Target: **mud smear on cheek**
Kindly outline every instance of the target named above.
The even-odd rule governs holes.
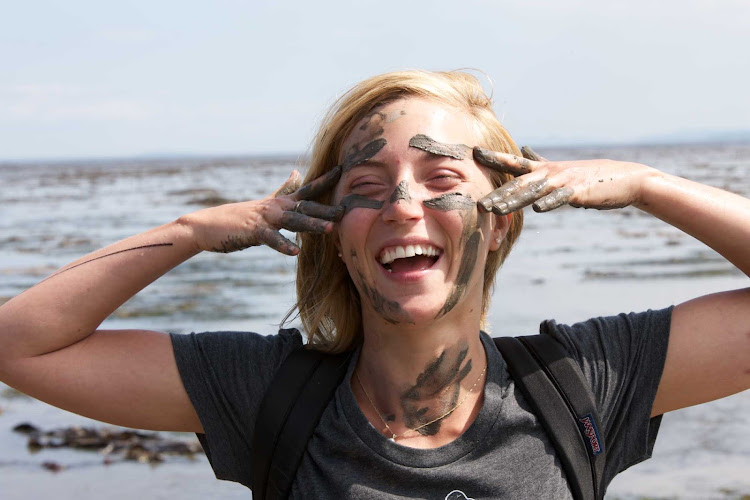
[[[383,296],[372,286],[367,283],[365,277],[361,272],[356,251],[352,250],[350,254],[352,258],[354,266],[357,270],[357,282],[360,292],[364,294],[369,300],[374,310],[387,322],[393,324],[397,324],[405,322],[411,322],[409,315],[404,311],[398,302],[389,300]]]
[[[460,248],[463,252],[455,284],[452,291],[441,309],[436,316],[437,319],[452,310],[465,293],[475,265],[481,240],[481,234],[479,230],[477,204],[470,196],[459,193],[448,193],[435,198],[423,201],[423,205],[427,208],[445,212],[456,210],[461,212],[464,223],[464,228],[461,238]]]
[[[472,153],[472,148],[463,144],[449,144],[441,143],[423,134],[418,134],[411,138],[409,142],[409,146],[422,150],[431,154],[453,158],[459,160],[463,160],[469,157]]]
[[[475,268],[480,244],[482,238],[478,218],[475,211],[471,212],[467,210],[463,216],[464,222],[464,230],[462,236],[462,256],[454,287],[443,306],[436,316],[438,318],[446,314],[452,310],[465,293],[474,268]]]
[[[470,372],[472,368],[472,360],[465,360],[468,353],[468,344],[464,341],[443,351],[439,357],[427,365],[424,371],[418,376],[415,384],[402,394],[401,399],[405,425],[412,429],[438,418],[454,408],[457,403],[461,387],[461,383]],[[441,419],[417,430],[421,435],[435,435],[440,429],[443,420]]]
[[[344,207],[344,214],[348,213],[355,208],[362,208],[378,210],[383,208],[384,202],[380,201],[356,194],[351,194],[344,197],[341,201],[340,206]]]
[[[462,259],[457,277],[457,281],[450,295],[436,317],[439,317],[451,311],[466,292],[467,286],[476,263],[481,235],[479,231],[475,231],[469,238],[465,245]]]
[[[411,197],[409,193],[409,186],[407,181],[401,181],[394,190],[389,199],[389,203],[395,203],[403,199],[407,203],[411,201]]]
[[[460,193],[448,193],[441,196],[423,201],[423,205],[427,208],[438,210],[444,212],[454,210],[468,210],[476,206],[476,202],[468,195],[464,195]]]

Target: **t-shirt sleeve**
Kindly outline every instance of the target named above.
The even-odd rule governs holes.
[[[183,384],[201,422],[204,432],[198,435],[217,478],[238,482],[251,488],[252,452],[252,441],[256,418],[265,392],[281,363],[292,350],[302,345],[301,335],[296,329],[280,330],[278,335],[265,336],[247,332],[210,332],[186,335],[171,334],[171,338],[176,361]]]
[[[590,382],[598,407],[607,453],[607,460],[604,473],[604,485],[608,484],[616,474],[641,461],[650,458],[662,416],[651,418],[650,414],[663,370],[667,350],[672,308],[591,319],[574,325],[558,325],[551,321],[543,323],[542,331],[553,335],[563,344],[580,366],[586,379]]]

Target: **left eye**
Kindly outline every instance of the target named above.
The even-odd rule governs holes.
[[[442,174],[433,176],[430,180],[429,183],[438,187],[447,186],[452,186],[460,182],[460,178],[454,174]]]

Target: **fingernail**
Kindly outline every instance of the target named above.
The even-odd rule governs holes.
[[[340,205],[336,207],[334,216],[333,220],[334,222],[338,222],[343,218],[345,211],[344,207]]]
[[[501,215],[506,215],[510,212],[508,204],[504,202],[501,202],[493,206],[492,210],[494,214]]]
[[[473,154],[474,158],[480,161],[487,161],[488,157],[488,154],[490,151],[484,148],[477,146],[473,148]]]
[[[478,203],[481,208],[486,212],[490,212],[492,209],[492,202],[490,198],[486,197],[481,199],[480,199]]]

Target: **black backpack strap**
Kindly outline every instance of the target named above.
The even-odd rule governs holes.
[[[324,410],[347,371],[350,352],[336,355],[330,355],[310,349],[300,348],[292,352],[282,364],[266,392],[260,407],[254,431],[252,484],[253,498],[260,500],[273,500],[287,498],[298,467],[310,439]]]
[[[602,481],[605,458],[604,443],[598,431],[599,425],[595,401],[590,388],[578,366],[559,342],[548,334],[522,337],[503,337],[494,339],[515,382],[539,419],[558,454],[574,497],[581,500],[597,500],[603,497]]]

